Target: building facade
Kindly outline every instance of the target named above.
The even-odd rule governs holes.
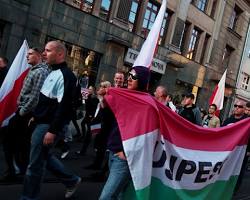
[[[130,69],[155,19],[161,4],[161,0],[46,0],[42,1],[28,0],[0,0],[0,53],[12,59],[15,55],[24,38],[26,38],[31,46],[43,46],[48,40],[57,39],[65,42],[67,49],[67,61],[72,69],[88,75],[90,85],[96,84],[102,80],[112,80],[114,73],[121,70],[126,72]],[[158,48],[151,67],[152,74],[150,82],[152,90],[159,84],[167,86],[168,90],[174,97],[175,102],[180,103],[183,94],[187,92],[194,92],[198,106],[205,108],[208,104],[208,100],[214,87],[227,67],[230,72],[227,79],[226,100],[226,112],[228,113],[234,92],[240,60],[248,27],[249,15],[249,5],[247,0],[168,0],[166,12],[160,35]]]
[[[238,73],[238,75],[236,87],[236,97],[234,98],[239,99],[245,101],[245,102],[250,101],[250,27],[249,25],[248,30],[247,37],[245,41],[245,45],[241,60],[240,69]]]

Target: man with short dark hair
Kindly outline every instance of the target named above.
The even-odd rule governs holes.
[[[10,119],[6,134],[5,133],[3,144],[6,162],[8,167],[8,170],[4,177],[1,181],[11,181],[16,178],[15,174],[15,170],[13,162],[14,159],[19,168],[21,175],[25,173],[29,160],[29,147],[31,134],[29,128],[28,124],[34,110],[38,102],[39,93],[44,81],[47,76],[49,72],[48,68],[46,64],[42,63],[42,57],[41,52],[38,48],[34,47],[29,49],[27,55],[26,54],[27,61],[31,66],[27,75],[24,81],[17,103],[18,108],[14,116]]]
[[[24,186],[21,199],[23,200],[32,199],[39,199],[40,186],[46,168],[52,172],[56,176],[57,176],[66,187],[65,198],[70,198],[75,192],[81,181],[80,177],[68,172],[60,161],[52,154],[52,149],[57,139],[63,138],[62,131],[64,127],[72,119],[73,109],[73,103],[77,80],[74,74],[67,66],[65,61],[66,51],[65,45],[58,41],[51,41],[46,44],[43,54],[43,57],[46,62],[51,68],[51,72],[45,80],[40,92],[38,104],[34,112],[34,120],[36,124],[35,130],[33,132],[31,140],[30,160],[24,181]]]
[[[197,125],[201,125],[202,123],[201,114],[199,108],[198,108],[193,104],[194,100],[194,94],[190,93],[189,93],[185,95],[183,102],[183,108],[181,108],[179,113],[180,115],[181,116],[187,120]]]
[[[5,57],[0,57],[0,89],[1,87],[3,82],[6,76],[8,71],[8,66],[7,68],[8,63],[8,59]]]
[[[247,102],[245,108],[245,115],[248,117],[250,117],[250,102]]]
[[[209,106],[208,115],[205,115],[203,120],[202,122],[202,126],[208,128],[213,128],[220,127],[220,119],[215,115],[216,109],[217,111],[217,106],[214,104],[212,104]]]

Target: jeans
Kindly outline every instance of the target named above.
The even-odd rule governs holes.
[[[103,189],[100,197],[99,200],[112,200],[121,199],[122,195],[123,192],[127,185],[131,179],[131,177],[127,161],[125,160],[120,159],[118,156],[111,152],[109,152],[109,167],[110,173],[107,181]]]
[[[68,188],[74,186],[78,180],[78,176],[74,175],[66,170],[64,166],[56,157],[51,154],[51,149],[54,145],[48,146],[43,145],[43,140],[45,135],[48,131],[49,125],[47,124],[38,124],[35,129],[32,135],[31,142],[30,161],[26,173],[24,180],[24,185],[21,200],[34,200],[39,199],[40,187],[46,168],[50,171]]]

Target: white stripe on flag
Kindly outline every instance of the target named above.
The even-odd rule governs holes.
[[[197,174],[198,170],[196,170],[193,174],[189,175],[183,175],[181,181],[170,180],[166,177],[165,173],[165,169],[169,169],[169,159],[171,154],[179,158],[174,165],[179,166],[180,162],[180,159],[193,160],[198,167],[198,162],[211,162],[214,164],[220,161],[225,161],[222,169],[220,174],[216,176],[217,180],[221,180],[226,181],[233,175],[238,175],[242,166],[237,163],[241,163],[244,158],[244,152],[247,146],[238,146],[232,151],[213,152],[211,151],[203,151],[181,148],[174,145],[165,140],[164,139],[166,149],[165,150],[167,157],[167,159],[163,168],[154,168],[152,171],[152,164],[153,156],[151,152],[154,152],[155,143],[160,134],[159,134],[157,130],[122,142],[125,150],[134,184],[136,190],[142,189],[150,185],[151,177],[152,176],[156,177],[162,181],[166,185],[172,188],[177,189],[200,189],[209,184],[215,182],[214,177],[207,182],[203,183],[194,183],[194,180]],[[154,161],[157,161],[159,155],[155,153]],[[173,173],[175,177],[176,172],[176,168],[175,167]],[[145,177],[142,180],[141,177]]]
[[[1,88],[0,89],[0,101],[2,101],[5,96],[11,91],[13,87],[15,82],[22,73],[27,70],[30,66],[28,63],[26,58],[28,50],[28,45],[26,40],[25,39],[15,58],[5,78]]]

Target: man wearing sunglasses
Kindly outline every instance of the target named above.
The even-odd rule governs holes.
[[[246,118],[245,114],[244,116],[245,108],[245,103],[243,101],[239,100],[237,100],[234,105],[233,113],[230,117],[226,119],[222,125],[223,126],[227,126],[237,122],[241,120]]]

